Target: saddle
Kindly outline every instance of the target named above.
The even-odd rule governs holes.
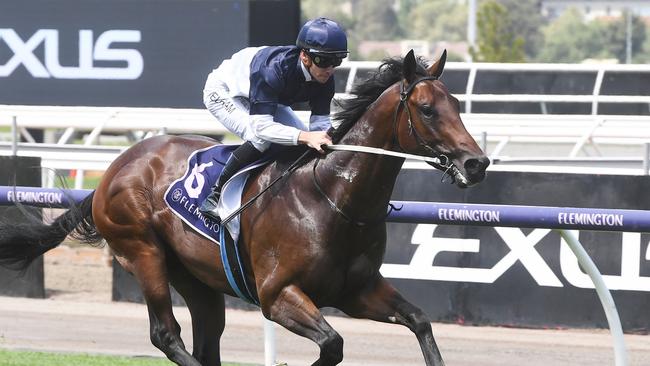
[[[164,196],[164,200],[173,213],[199,234],[220,246],[221,259],[229,282],[235,293],[244,300],[254,304],[259,304],[254,285],[248,284],[244,276],[245,271],[239,253],[239,216],[235,217],[225,225],[221,225],[209,217],[202,214],[199,210],[202,201],[210,194],[212,185],[216,182],[230,154],[236,149],[238,145],[217,145],[194,151],[188,158],[186,171],[182,176],[171,183]],[[241,197],[246,180],[251,172],[262,167],[272,160],[269,156],[245,168],[236,174],[224,187],[219,205],[221,214],[225,217],[236,210],[241,204]]]
[[[273,145],[260,160],[237,172],[223,187],[217,210],[223,221],[219,224],[199,211],[202,201],[210,194],[212,185],[216,182],[228,158],[238,145],[217,145],[195,151],[188,157],[186,173],[170,184],[164,196],[165,201],[171,211],[198,233],[219,245],[222,262],[229,284],[238,296],[249,303],[260,305],[254,284],[248,283],[244,275],[246,272],[240,256],[239,243],[240,222],[238,213],[242,205],[241,199],[245,185],[250,174],[277,159],[284,172],[273,180],[270,185],[285,177],[308,159],[313,150],[303,146],[290,148]]]

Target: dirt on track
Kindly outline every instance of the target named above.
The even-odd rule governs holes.
[[[74,246],[62,245],[44,254],[44,263],[46,297],[55,300],[63,300],[101,302],[107,303],[111,302],[112,280],[111,256],[108,247]]]
[[[45,273],[46,299],[31,299],[0,297],[0,347],[53,351],[162,356],[149,342],[147,313],[145,305],[111,302],[111,276],[110,257],[105,249],[61,246],[45,255]],[[464,326],[434,323],[433,327],[437,342],[448,366],[510,366],[615,365],[611,337],[607,330],[543,330]],[[405,327],[337,317],[327,317],[328,321],[345,339],[345,359],[342,365],[423,365],[424,361],[414,335]],[[223,361],[264,364],[263,320],[259,312],[228,310],[226,329],[221,344]],[[276,326],[276,343],[278,359],[292,366],[311,364],[318,356],[318,348],[311,342]],[[631,366],[650,366],[650,336],[625,335]],[[189,314],[185,308],[178,307],[173,310],[183,330],[182,334],[187,348],[191,350],[191,326]]]

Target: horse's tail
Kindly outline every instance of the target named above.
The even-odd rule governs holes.
[[[93,192],[78,205],[73,204],[71,208],[48,225],[41,222],[33,217],[26,216],[28,222],[18,223],[0,222],[0,266],[16,270],[25,270],[31,262],[46,252],[56,247],[69,235],[83,242],[90,244],[99,242],[102,238],[96,229],[92,216],[92,208]]]

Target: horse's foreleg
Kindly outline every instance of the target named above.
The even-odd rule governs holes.
[[[423,353],[427,366],[440,366],[444,365],[441,354],[435,341],[429,319],[423,311],[407,301],[381,276],[377,276],[374,280],[370,282],[357,296],[347,299],[341,309],[352,317],[370,319],[382,322],[400,324],[405,326],[415,333]]]
[[[320,358],[311,366],[331,366],[339,364],[343,358],[343,339],[326,321],[320,311],[308,297],[297,286],[288,286],[283,289],[273,301],[262,301],[262,309],[266,317],[281,325],[292,332],[309,339],[317,343],[320,349]]]
[[[182,366],[201,366],[199,362],[188,353],[180,336],[180,326],[173,315],[169,285],[169,281],[165,265],[165,259],[163,250],[150,242],[130,242],[119,247],[137,248],[129,258],[121,258],[120,262],[126,265],[127,270],[133,273],[141,288],[147,305],[150,322],[150,337],[152,344],[162,351],[172,362]]]
[[[203,366],[216,366],[221,365],[220,356],[220,340],[225,324],[225,310],[224,295],[206,285],[195,277],[178,261],[173,261],[168,267],[172,284],[184,299],[191,314],[193,334],[193,355]]]

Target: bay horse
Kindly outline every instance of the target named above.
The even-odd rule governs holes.
[[[316,154],[273,189],[266,192],[241,214],[241,247],[246,274],[258,296],[263,316],[316,343],[320,349],[319,357],[312,365],[326,366],[339,364],[343,358],[343,339],[324,318],[319,307],[334,307],[355,318],[363,318],[406,326],[416,334],[427,366],[444,365],[441,354],[433,336],[429,318],[418,308],[404,299],[380,273],[386,242],[385,218],[392,189],[405,158],[346,151],[335,151],[322,155]],[[182,366],[220,365],[220,338],[224,329],[224,294],[235,295],[226,278],[218,247],[192,230],[164,204],[163,195],[170,183],[185,172],[187,158],[192,152],[216,144],[212,139],[195,136],[157,136],[133,145],[110,165],[95,191],[87,198],[49,224],[31,223],[3,225],[0,229],[0,261],[5,267],[24,268],[39,255],[55,247],[71,233],[88,242],[105,239],[121,265],[134,276],[142,290],[148,308],[151,342],[173,362]],[[443,169],[455,172],[457,186],[464,187],[483,181],[489,161],[465,128],[459,114],[459,102],[438,79],[443,71],[446,53],[430,67],[410,51],[404,59],[387,59],[373,77],[355,89],[355,98],[344,102],[338,117],[341,121],[332,138],[342,144],[366,146],[439,158]],[[193,349],[190,355],[180,336],[180,327],[173,315],[169,283],[179,292],[186,302],[192,317]],[[258,193],[293,161],[283,156],[250,177],[244,190],[243,203]]]

